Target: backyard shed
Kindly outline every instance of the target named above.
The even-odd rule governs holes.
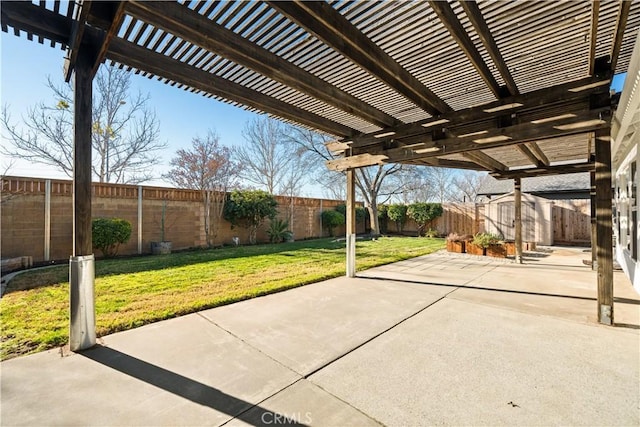
[[[526,241],[535,241],[539,244],[573,245],[588,246],[591,242],[591,221],[590,178],[589,173],[574,173],[561,176],[545,176],[522,178],[523,201],[526,195],[540,200],[539,204],[550,208],[550,213],[545,211],[545,218],[550,218],[550,223],[548,227],[540,224],[544,229],[535,231],[536,240],[523,236]],[[504,227],[509,224],[501,224],[499,216],[500,209],[494,205],[507,202],[504,198],[514,190],[511,182],[487,176],[483,181],[478,193],[485,201],[485,222],[488,226],[487,231],[507,236],[507,233],[501,231],[500,227]],[[523,220],[527,208],[523,204]],[[523,222],[523,234],[527,229]],[[513,201],[513,195],[509,200]]]
[[[541,245],[553,245],[553,212],[554,202],[532,194],[522,193],[522,239],[526,242],[534,242]],[[485,231],[491,233],[503,236],[505,240],[515,240],[515,196],[513,192],[498,197],[485,204],[484,213],[484,223]]]

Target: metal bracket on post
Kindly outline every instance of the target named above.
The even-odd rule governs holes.
[[[610,326],[612,325],[612,307],[608,305],[600,305],[599,316],[599,323]]]
[[[347,254],[346,267],[346,277],[355,277],[356,271],[355,255],[356,249],[355,250],[356,238],[356,234],[346,234],[346,250]]]
[[[77,351],[93,347],[96,343],[95,301],[94,288],[94,254],[83,256],[71,256],[70,261],[70,351]]]

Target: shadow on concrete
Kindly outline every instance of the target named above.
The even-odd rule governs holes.
[[[110,348],[99,345],[78,354],[101,364],[188,400],[224,413],[232,417],[237,418],[253,425],[267,425],[275,419],[279,420],[279,425],[300,426],[306,426],[283,415],[275,413],[259,406],[227,394],[213,387],[191,379]]]
[[[640,325],[631,324],[623,323],[618,323],[614,322],[614,327],[624,328],[631,329],[640,329]]]
[[[597,301],[597,298],[558,294],[537,292],[508,289],[493,288],[487,287],[463,285],[459,284],[448,284],[405,279],[370,276],[362,276],[358,275],[357,277],[361,279],[383,280],[387,281],[405,283],[439,286],[465,289],[469,289],[490,291],[528,295],[575,299],[582,300]],[[616,303],[640,305],[640,300],[614,297],[614,302]]]

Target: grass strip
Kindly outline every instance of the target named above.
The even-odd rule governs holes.
[[[129,329],[153,322],[300,286],[343,275],[345,271],[345,243],[326,239],[320,239],[272,245],[259,245],[174,253],[169,255],[97,260],[95,285],[97,336]],[[69,308],[68,298],[69,290],[67,265],[24,273],[14,278],[0,301],[1,347],[0,356],[2,360],[63,345],[68,342]],[[361,270],[430,253],[444,247],[444,241],[440,239],[401,237],[384,237],[377,240],[357,242],[357,268]]]

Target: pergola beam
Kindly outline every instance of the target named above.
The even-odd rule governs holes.
[[[538,176],[558,175],[574,173],[587,172],[591,171],[595,166],[595,162],[585,162],[581,163],[577,163],[565,165],[557,165],[542,167],[519,169],[490,173],[490,175],[499,180],[506,179],[524,178]]]
[[[97,57],[92,68],[92,75],[95,75],[100,65],[104,60],[107,54],[110,43],[116,35],[124,19],[126,2],[124,1],[119,1],[117,2],[108,2],[110,3],[103,2],[103,5],[108,4],[112,5],[111,15],[108,19],[109,24],[105,34],[102,42],[98,51]]]
[[[476,150],[502,147],[527,142],[585,133],[608,126],[608,121],[601,119],[601,111],[595,110],[569,119],[565,119],[552,123],[536,124],[527,122],[502,128],[498,127],[483,127],[483,134],[473,134],[466,136],[456,136],[435,140],[428,136],[421,146],[411,149],[403,148],[394,148],[386,150],[368,150],[367,153],[384,155],[388,157],[387,162],[400,162]],[[362,152],[354,150],[354,155]]]
[[[542,89],[519,95],[507,97],[502,99],[478,106],[445,114],[435,117],[393,127],[388,127],[378,131],[360,135],[353,138],[348,142],[352,148],[365,147],[373,145],[383,145],[389,141],[416,135],[429,135],[433,132],[439,132],[445,129],[452,129],[457,126],[483,121],[496,120],[506,114],[521,114],[531,111],[538,111],[567,104],[567,108],[579,101],[587,103],[592,95],[608,93],[610,80],[610,76],[593,76],[551,87]],[[557,115],[557,111],[549,114],[550,116]],[[388,134],[388,136],[378,137],[382,134]]]
[[[489,88],[496,98],[501,98],[503,94],[501,94],[500,87],[466,31],[448,2],[436,0],[429,1],[431,7],[438,16],[440,20],[460,47]]]
[[[526,144],[520,144],[516,146],[519,151],[529,159],[532,163],[534,165],[538,167],[543,166],[542,162],[538,158],[529,148]]]
[[[149,2],[133,1],[126,4],[126,12],[136,18],[154,25],[172,34],[248,68],[273,80],[320,100],[334,107],[381,127],[399,125],[400,121],[391,116],[297,66],[283,58],[252,42],[181,4],[172,2]]]
[[[620,2],[620,7],[616,23],[616,27],[614,33],[614,39],[612,44],[610,64],[610,71],[615,72],[619,55],[621,48],[625,29],[632,2],[633,1],[624,0]]]
[[[65,82],[69,82],[77,60],[79,50],[80,50],[87,18],[91,9],[92,4],[92,0],[84,0],[80,5],[80,11],[77,18],[73,21],[72,28],[73,28],[69,43],[69,57],[67,61],[65,61],[64,72],[64,76]],[[72,7],[71,3],[68,7]]]
[[[348,137],[357,133],[354,129],[283,102],[259,92],[245,87],[186,64],[171,58],[125,41],[121,39],[113,39],[107,57],[111,59],[174,81],[180,81],[204,92],[246,105],[268,113],[312,127],[334,135]]]
[[[336,136],[347,137],[357,134],[356,130],[273,98],[254,90],[245,87],[142,47],[120,38],[114,37],[108,47],[106,58],[146,71],[173,81],[183,81],[202,91],[290,120],[315,128]],[[68,35],[72,32],[72,20],[27,2],[5,2],[0,10],[3,22],[10,22],[21,29],[43,33],[49,38],[66,45],[69,41]],[[93,27],[86,27],[84,36],[90,44],[99,45],[104,38],[104,32]],[[30,18],[39,23],[38,29],[28,24]],[[103,18],[98,18],[97,24],[108,25],[108,21]],[[89,21],[95,20],[97,16],[91,15]],[[102,4],[96,3],[94,9]]]
[[[525,144],[529,149],[530,151],[541,164],[545,166],[549,166],[550,162],[548,158],[540,148],[538,144],[535,142],[532,142]]]
[[[451,107],[423,84],[364,34],[354,25],[329,4],[324,2],[295,0],[297,1],[267,1],[269,5],[310,33],[366,71],[399,93],[431,115],[436,115],[453,110]]]
[[[595,71],[595,59],[597,36],[600,4],[600,0],[592,0],[591,17],[590,31],[589,44],[589,74],[593,75]]]
[[[490,170],[495,171],[503,171],[508,169],[506,165],[503,164],[491,157],[481,151],[474,151],[462,152],[463,156],[468,158],[473,161]]]
[[[511,95],[518,95],[519,91],[510,71],[505,62],[478,5],[475,1],[460,1],[460,4],[464,10],[486,49],[504,81]]]

